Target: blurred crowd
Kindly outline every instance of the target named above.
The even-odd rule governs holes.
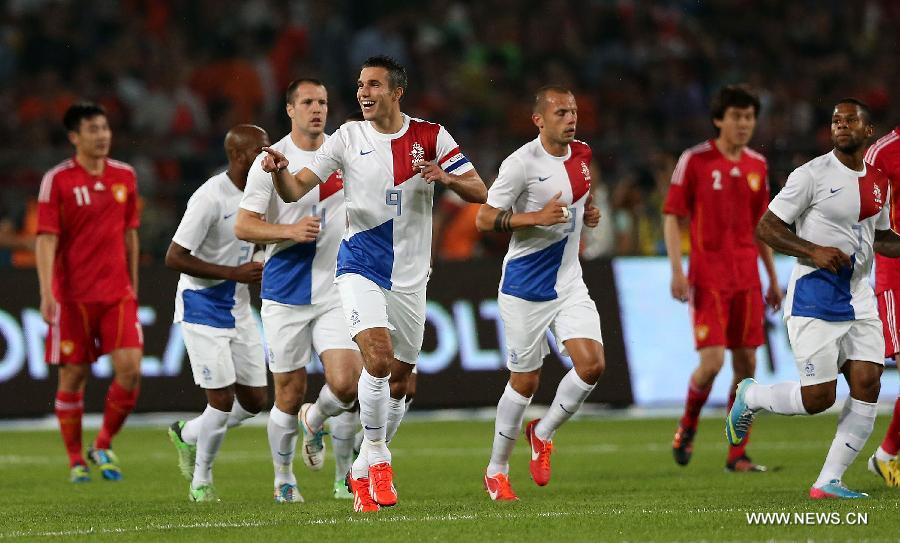
[[[229,126],[247,121],[266,128],[274,142],[289,130],[282,91],[298,75],[324,79],[330,92],[329,133],[355,108],[355,83],[360,62],[374,53],[389,54],[407,66],[411,80],[403,111],[447,126],[488,184],[494,179],[501,159],[537,134],[529,118],[533,90],[549,82],[573,88],[579,105],[578,136],[594,147],[594,201],[604,213],[600,228],[585,234],[584,257],[663,254],[660,209],[676,159],[682,150],[713,135],[707,107],[709,97],[720,85],[747,81],[760,92],[763,108],[752,146],[769,157],[771,189],[776,192],[792,168],[829,148],[828,122],[832,103],[845,96],[856,96],[872,105],[881,134],[900,121],[900,73],[894,62],[900,24],[900,3],[889,0],[794,0],[659,0],[432,1],[270,0],[6,0],[0,7],[0,140],[7,142],[0,149],[0,264],[28,265],[34,222],[34,201],[42,173],[71,154],[61,122],[62,113],[75,99],[91,99],[106,106],[114,132],[113,156],[136,166],[143,203],[141,235],[145,261],[161,261],[190,193],[226,163],[221,141]],[[448,194],[437,195],[435,258],[457,260],[504,253],[506,239],[474,231],[474,208]]]

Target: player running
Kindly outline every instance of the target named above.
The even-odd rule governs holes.
[[[477,215],[476,224],[480,231],[512,231],[513,235],[503,266],[498,301],[505,332],[510,379],[498,403],[492,453],[484,478],[484,485],[491,500],[510,501],[518,499],[509,482],[509,459],[521,429],[524,413],[538,387],[543,359],[550,352],[546,334],[549,327],[565,354],[571,357],[574,367],[561,380],[551,406],[543,417],[529,422],[524,431],[531,451],[530,471],[534,482],[540,486],[548,484],[551,474],[550,460],[555,433],[580,407],[594,388],[605,367],[599,314],[583,280],[578,255],[582,226],[597,227],[600,217],[599,209],[591,205],[589,168],[593,153],[587,144],[575,139],[577,108],[574,96],[567,88],[548,86],[537,90],[532,118],[539,131],[539,137],[519,148],[502,163],[499,173]]]
[[[63,120],[69,140],[75,148],[75,155],[48,171],[43,178],[38,199],[38,234],[36,242],[36,257],[41,299],[40,306],[42,317],[49,326],[45,349],[46,362],[59,367],[55,410],[70,464],[70,481],[87,482],[90,476],[82,451],[83,395],[91,365],[99,356],[109,353],[115,374],[106,396],[102,427],[86,457],[100,469],[104,479],[114,481],[122,479],[122,471],[110,444],[135,406],[138,397],[143,344],[142,331],[137,315],[137,301],[139,244],[137,233],[139,222],[135,171],[130,165],[108,158],[112,136],[105,110],[94,103],[78,103],[67,109]]]
[[[344,318],[339,294],[334,284],[334,270],[339,245],[345,231],[345,211],[342,173],[337,170],[323,183],[296,202],[286,203],[274,192],[271,176],[261,168],[263,153],[252,166],[234,229],[239,238],[267,245],[261,292],[262,304],[261,314],[275,387],[275,404],[269,414],[268,435],[275,471],[275,500],[281,503],[302,502],[292,465],[298,433],[303,430],[302,459],[313,470],[321,469],[324,461],[324,421],[330,417],[336,462],[334,498],[350,498],[344,480],[353,460],[353,437],[359,424],[353,409],[362,362],[358,348],[351,338]],[[289,84],[286,95],[286,111],[291,120],[291,132],[272,146],[287,157],[294,172],[308,165],[327,138],[324,131],[328,109],[328,91],[319,80],[299,79]],[[314,404],[302,404],[307,385],[307,367],[315,350],[324,365],[326,382]]]
[[[676,165],[664,207],[664,235],[672,272],[671,293],[676,300],[689,302],[699,363],[690,378],[684,412],[673,439],[672,448],[676,464],[687,465],[691,459],[700,411],[708,399],[714,380],[723,366],[726,348],[730,350],[734,377],[732,389],[743,379],[754,375],[756,366],[755,350],[764,343],[764,303],[756,260],[761,257],[769,277],[765,302],[775,310],[780,306],[782,295],[775,270],[772,249],[754,239],[754,228],[769,202],[766,158],[746,146],[753,135],[760,106],[759,99],[744,86],[725,86],[715,96],[711,105],[712,121],[718,136],[684,151]],[[736,472],[762,472],[767,468],[752,462],[745,452],[747,439],[740,444],[729,448],[725,469]],[[682,231],[689,223],[691,244],[689,274],[685,276],[682,267]],[[729,398],[729,409],[735,398],[732,393]]]
[[[262,264],[252,261],[253,244],[236,239],[233,229],[249,170],[261,148],[270,143],[264,129],[251,125],[237,125],[224,137],[229,169],[210,178],[193,194],[166,255],[166,266],[181,272],[175,300],[174,322],[179,322],[196,384],[205,390],[208,405],[201,415],[186,422],[176,421],[167,431],[178,453],[181,473],[190,480],[189,499],[196,502],[219,501],[213,482],[213,464],[227,430],[256,415],[266,405],[266,386],[265,356],[256,323],[251,311],[248,284],[258,282],[262,275]]]
[[[784,313],[791,345],[801,381],[762,385],[750,377],[738,384],[736,400],[726,419],[726,435],[732,446],[742,443],[755,413],[761,409],[784,415],[808,415],[822,412],[835,403],[838,372],[843,374],[851,390],[837,424],[837,431],[821,471],[809,492],[811,498],[864,498],[867,494],[847,489],[841,477],[864,446],[873,429],[884,361],[884,338],[873,289],[867,281],[872,269],[874,251],[889,257],[900,257],[900,236],[891,230],[887,198],[889,181],[882,172],[865,164],[863,154],[874,131],[868,106],[852,98],[840,101],[834,109],[830,128],[834,149],[794,170],[757,227],[757,236],[777,251],[799,258],[790,278]],[[796,234],[788,228],[794,222]]]
[[[270,148],[262,166],[273,174],[277,191],[285,201],[295,201],[327,179],[336,169],[343,169],[348,228],[338,253],[336,275],[344,313],[351,335],[361,349],[364,365],[358,385],[358,397],[365,436],[360,454],[354,462],[348,479],[356,511],[371,511],[398,503],[388,444],[403,417],[407,378],[421,350],[425,319],[425,294],[431,251],[433,182],[442,183],[469,202],[483,202],[487,193],[483,182],[449,133],[440,125],[403,115],[399,104],[407,88],[406,70],[389,57],[377,56],[363,62],[358,82],[357,97],[365,120],[343,124],[321,147],[312,163],[292,176],[288,170],[289,161],[280,151]]]

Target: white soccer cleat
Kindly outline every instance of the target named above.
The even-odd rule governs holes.
[[[325,443],[323,439],[326,433],[323,427],[316,431],[312,431],[306,422],[306,414],[313,404],[307,403],[302,405],[300,412],[298,417],[303,434],[301,456],[305,465],[310,469],[316,471],[321,470],[324,464],[325,450]]]

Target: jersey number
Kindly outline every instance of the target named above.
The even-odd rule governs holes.
[[[82,206],[91,204],[90,194],[87,186],[78,186],[73,188],[73,192],[76,200],[76,204],[80,207]]]
[[[722,174],[720,170],[717,169],[712,171],[713,185],[713,190],[722,190],[723,186],[722,185]]]
[[[400,216],[402,211],[402,191],[395,189],[386,189],[386,205],[391,206],[396,206],[396,216]]]

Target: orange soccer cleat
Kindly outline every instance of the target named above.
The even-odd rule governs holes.
[[[484,479],[484,486],[488,494],[493,501],[518,501],[518,497],[512,489],[508,476],[502,472],[489,477],[486,472]]]
[[[540,419],[535,419],[528,423],[525,429],[525,435],[530,447],[531,453],[531,459],[529,467],[531,475],[535,483],[540,486],[544,486],[548,484],[551,476],[551,468],[550,459],[553,449],[553,445],[551,440],[543,441],[536,436],[534,430]]]
[[[369,488],[369,478],[353,479],[348,472],[345,481],[347,488],[353,496],[354,512],[375,512],[380,510],[379,505],[372,499]]]
[[[380,506],[388,507],[396,505],[398,499],[397,492],[393,483],[393,474],[391,464],[383,462],[369,466],[369,489],[372,499]]]

